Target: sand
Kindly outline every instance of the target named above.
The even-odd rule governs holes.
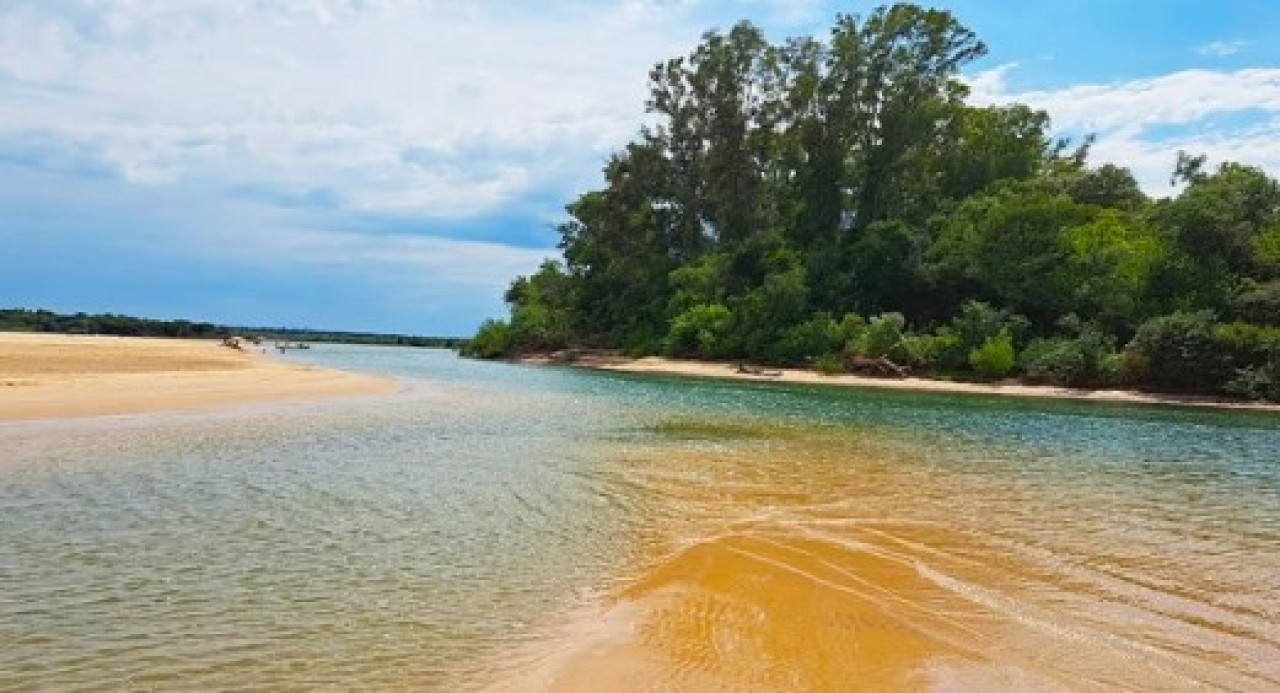
[[[1264,690],[1277,679],[1268,621],[1253,610],[1219,609],[1221,596],[1233,588],[1270,602],[1256,575],[1269,574],[1263,556],[1227,564],[1238,532],[1223,528],[1196,540],[1219,543],[1217,550],[1187,549],[1174,526],[1201,504],[1155,511],[1107,483],[1080,483],[1083,470],[1018,468],[1015,451],[985,444],[948,442],[941,450],[919,433],[886,427],[788,423],[776,426],[710,414],[676,414],[668,441],[619,441],[598,455],[626,505],[637,509],[632,545],[609,587],[544,639],[497,661],[491,691],[691,691],[1106,690]]]
[[[1191,406],[1273,412],[1280,413],[1280,405],[1229,400],[1219,398],[1142,392],[1127,390],[1091,390],[1021,384],[1014,382],[990,384],[955,382],[911,377],[899,379],[869,377],[856,375],[825,375],[813,371],[797,369],[781,369],[778,375],[755,375],[738,372],[735,364],[672,359],[657,357],[646,357],[637,360],[587,359],[573,364],[581,367],[618,372],[713,378],[767,382],[944,393],[988,395],[1117,403]]]
[[[307,400],[318,397],[388,393],[398,388],[394,380],[276,361],[261,354],[227,348],[215,340],[186,340],[16,333],[0,333],[0,422],[211,408],[258,402]]]

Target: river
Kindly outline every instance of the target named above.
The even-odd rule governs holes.
[[[1271,414],[655,378],[461,360],[446,351],[320,345],[290,359],[399,377],[403,391],[392,395],[224,410],[0,424],[0,690],[281,688],[819,690],[881,689],[998,690],[1183,689],[1280,690],[1280,417]]]

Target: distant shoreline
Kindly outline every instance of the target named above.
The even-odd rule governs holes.
[[[587,356],[568,365],[594,370],[638,374],[660,375],[742,381],[826,386],[916,392],[985,395],[1038,399],[1106,403],[1160,405],[1274,413],[1280,414],[1280,404],[1242,401],[1194,395],[1180,395],[1113,389],[1095,390],[1024,384],[1015,382],[990,384],[947,381],[914,377],[898,379],[845,374],[828,376],[809,370],[784,368],[762,375],[739,372],[735,363],[698,361],[653,357],[630,359]],[[541,356],[531,356],[518,359],[521,363],[538,364],[555,363],[553,359]]]
[[[393,379],[277,361],[252,352],[222,346],[218,340],[87,336],[40,333],[0,333],[0,422],[27,421],[216,408],[263,402],[302,401],[328,397],[392,393],[399,387]]]

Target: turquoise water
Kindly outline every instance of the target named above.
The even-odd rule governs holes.
[[[1033,566],[1017,573],[1035,608],[1097,613],[1075,627],[1170,653],[1179,681],[1248,690],[1280,685],[1280,415],[646,378],[462,360],[438,350],[319,346],[296,360],[395,376],[403,383],[399,394],[216,411],[0,424],[0,689],[422,687],[447,689],[483,683],[502,654],[547,637],[566,615],[617,589],[652,547],[638,538],[659,514],[698,514],[657,502],[673,480],[701,479],[696,460],[656,482],[626,462],[655,445],[693,455],[737,450],[748,465],[756,454],[774,486],[824,474],[868,495],[860,510],[920,521],[952,517],[983,544]],[[778,432],[790,441],[813,429],[876,443],[847,460],[771,453],[767,440],[679,432],[691,421]]]

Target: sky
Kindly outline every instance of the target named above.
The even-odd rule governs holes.
[[[442,335],[469,335],[482,319],[503,314],[502,293],[509,281],[553,255],[565,204],[600,183],[602,166],[643,124],[647,71],[655,62],[691,51],[704,31],[749,19],[775,38],[825,35],[837,12],[866,13],[879,3],[811,0],[52,0],[0,0],[0,306],[197,319],[232,324]],[[1129,166],[1150,195],[1170,195],[1168,180],[1178,149],[1251,164],[1280,175],[1280,4],[1269,0],[960,0],[942,5],[978,34],[990,52],[964,72],[975,104],[1023,102],[1048,111],[1060,136],[1098,135],[1092,160]]]

